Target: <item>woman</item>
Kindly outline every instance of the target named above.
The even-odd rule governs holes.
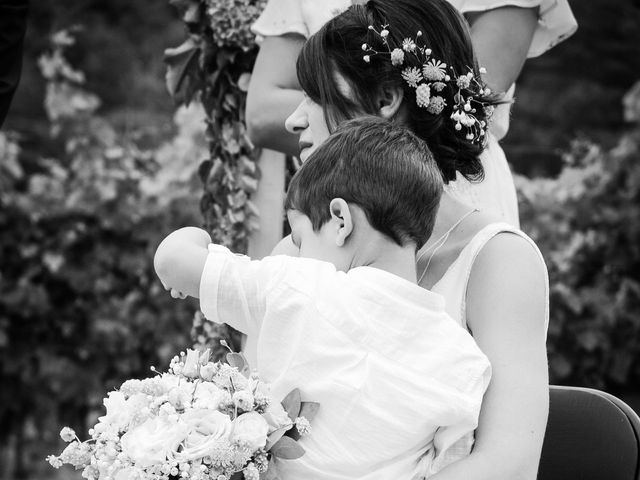
[[[283,128],[284,120],[300,101],[301,95],[292,67],[306,37],[313,33],[336,12],[345,9],[351,4],[351,0],[270,0],[262,15],[254,26],[254,31],[264,38],[254,70],[247,103],[247,117],[249,134],[256,145],[295,155],[297,146],[295,137],[286,133]],[[566,0],[448,0],[452,5],[465,14],[471,26],[471,35],[481,65],[487,68],[486,82],[494,92],[507,92],[505,99],[513,98],[513,85],[526,58],[538,56],[575,31],[576,24]],[[484,182],[470,184],[462,177],[449,186],[450,193],[459,199],[477,207],[492,211],[515,226],[519,225],[514,185],[504,153],[498,143],[507,132],[509,124],[509,103],[497,108],[491,127],[491,136],[481,157],[486,170]],[[276,206],[262,206],[263,217],[278,206],[280,195],[271,195]],[[272,169],[280,168],[271,163],[261,166],[270,178],[273,174]],[[263,218],[263,223],[274,222],[283,215],[274,211],[272,221]],[[265,190],[264,184],[258,188]]]
[[[536,478],[548,408],[548,384],[545,340],[548,320],[548,286],[544,261],[532,241],[517,229],[446,194],[441,203],[432,237],[417,256],[420,285],[444,295],[450,315],[470,331],[493,365],[493,380],[485,397],[473,452],[470,456],[445,468],[433,477],[439,480]],[[458,13],[444,0],[417,3],[413,0],[377,0],[352,7],[329,22],[305,44],[298,60],[298,76],[306,97],[286,122],[287,129],[299,137],[300,156],[303,160],[327,137],[333,126],[342,119],[367,114],[375,114],[406,125],[427,142],[446,180],[462,176],[472,179],[482,177],[482,164],[479,159],[483,143],[466,128],[456,129],[456,122],[451,119],[453,105],[459,103],[455,96],[457,79],[471,70],[475,79],[479,76],[468,32]],[[417,38],[416,43],[432,50],[432,60],[446,63],[451,77],[440,94],[448,106],[438,114],[418,104],[418,89],[403,77],[404,69],[414,67],[421,71],[426,63],[407,51],[401,66],[393,65],[389,53],[402,45],[405,38]],[[482,105],[490,102],[481,86],[471,86],[463,92],[465,97],[473,97],[471,104],[479,124],[485,119]],[[292,243],[285,239],[274,253],[296,254]],[[381,40],[386,29],[387,45]]]

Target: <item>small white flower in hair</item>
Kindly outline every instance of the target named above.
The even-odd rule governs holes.
[[[433,59],[429,62],[424,65],[422,70],[423,76],[426,80],[440,82],[445,79],[445,70],[447,66],[446,64],[438,60]]]
[[[369,49],[369,46],[365,43],[363,43],[361,48],[362,48],[363,51],[365,51]]]
[[[413,40],[409,38],[405,38],[403,41],[402,45],[402,49],[406,52],[414,52],[416,48],[416,44]]]
[[[463,75],[459,77],[458,77],[456,81],[457,86],[464,89],[469,88],[470,84],[470,80],[468,76]]]
[[[482,74],[486,74],[487,72],[487,71],[485,67],[481,67],[480,66],[479,71]]]
[[[383,29],[380,33],[380,35],[384,40],[389,35],[389,31],[387,29]]]
[[[364,57],[363,55],[363,59],[365,63],[370,63],[370,57],[369,55],[365,55]]]
[[[429,106],[430,98],[430,87],[426,84],[420,84],[416,89],[416,102],[419,107],[425,108]]]
[[[413,88],[417,88],[419,82],[423,79],[419,69],[416,67],[409,67],[404,69],[401,73],[402,78]]]
[[[430,98],[428,108],[427,106],[427,111],[432,114],[437,115],[441,113],[447,104],[444,98],[440,96],[434,96]]]
[[[393,66],[401,66],[404,61],[404,51],[399,48],[395,48],[391,53],[390,58],[391,56],[391,62]]]

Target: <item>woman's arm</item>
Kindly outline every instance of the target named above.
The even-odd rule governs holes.
[[[487,69],[487,73],[483,77],[492,90],[496,92],[506,92],[516,80],[526,59],[537,24],[538,18],[538,8],[526,8],[511,6],[505,6],[482,12],[470,12],[465,15],[471,26],[471,36],[479,64]]]
[[[284,124],[285,120],[295,109],[301,101],[303,97],[296,75],[296,60],[305,40],[302,36],[295,34],[289,34],[284,36],[266,37],[262,43],[254,67],[248,93],[246,111],[246,119],[249,137],[257,147],[270,149],[282,152],[289,155],[298,155],[298,136],[286,131]]]
[[[475,339],[492,364],[492,379],[484,398],[474,448],[470,456],[452,464],[433,476],[433,480],[535,480],[548,416],[548,369],[546,351],[546,327],[545,322],[547,295],[546,270],[538,254],[526,240],[511,234],[500,234],[488,242],[477,257],[472,270],[467,292],[467,320]]]

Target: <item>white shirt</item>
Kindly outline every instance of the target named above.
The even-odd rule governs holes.
[[[442,297],[385,271],[370,267],[357,267],[346,273],[336,271],[332,264],[311,259],[277,256],[254,262],[217,245],[210,245],[200,287],[201,309],[209,320],[228,324],[249,335],[258,335],[257,367],[264,380],[271,383],[273,396],[280,399],[293,388],[300,388],[303,400],[320,402],[320,409],[312,424],[312,434],[300,440],[307,453],[298,460],[280,460],[277,467],[283,479],[367,479],[412,478],[419,471],[432,473],[470,452],[482,400],[490,378],[490,364],[466,330],[456,323],[446,314]]]

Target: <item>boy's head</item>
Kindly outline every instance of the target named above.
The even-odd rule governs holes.
[[[362,117],[342,124],[308,159],[292,179],[287,194],[285,206],[292,230],[292,240],[300,249],[300,255],[331,261],[333,251],[338,248],[369,239],[352,234],[360,221],[365,223],[401,248],[411,245],[416,249],[420,248],[431,234],[443,187],[442,176],[426,143],[405,128],[378,117]]]

